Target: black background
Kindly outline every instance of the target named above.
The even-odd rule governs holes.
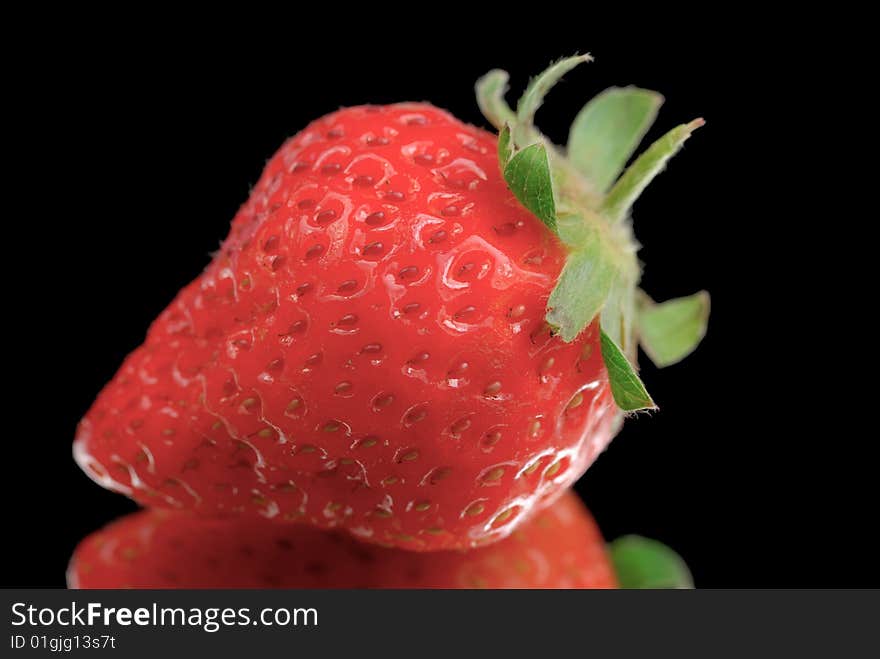
[[[159,311],[205,265],[273,150],[309,121],[342,105],[428,99],[470,122],[485,126],[473,99],[472,82],[491,67],[507,68],[515,93],[552,58],[589,51],[597,60],[574,71],[551,93],[538,124],[558,142],[564,141],[569,121],[588,98],[610,85],[635,84],[663,92],[667,100],[649,140],[680,122],[702,115],[706,123],[639,201],[633,213],[646,267],[643,285],[657,300],[709,289],[713,304],[709,333],[700,349],[683,363],[659,372],[644,360],[643,378],[662,410],[633,420],[577,486],[609,539],[631,531],[664,540],[687,558],[699,586],[880,586],[879,574],[860,557],[877,499],[857,470],[871,467],[872,435],[843,427],[853,412],[836,399],[842,387],[838,363],[847,359],[832,342],[833,303],[805,307],[816,262],[798,243],[811,225],[780,189],[800,158],[787,149],[786,131],[802,130],[795,115],[774,113],[773,103],[794,93],[798,54],[777,43],[772,53],[754,26],[727,25],[724,31],[657,24],[655,37],[640,37],[602,26],[565,35],[541,25],[489,29],[471,18],[390,31],[378,13],[348,34],[331,19],[251,33],[248,43],[230,32],[196,48],[189,33],[135,35],[124,30],[34,44],[10,65],[21,122],[7,125],[8,139],[24,143],[17,176],[9,180],[7,234],[6,436],[3,488],[8,518],[3,586],[62,586],[66,560],[79,539],[135,505],[100,488],[81,474],[69,455],[75,424]]]

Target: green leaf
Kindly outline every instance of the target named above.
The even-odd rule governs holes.
[[[628,412],[646,409],[656,409],[656,406],[637,374],[633,366],[615,342],[602,329],[601,334],[601,352],[607,369],[613,397],[616,403],[621,410]]]
[[[575,339],[589,324],[601,310],[618,275],[618,270],[598,232],[592,231],[579,247],[573,250],[567,258],[564,268],[548,301],[546,319],[549,324],[554,327],[564,341],[569,342]]]
[[[607,90],[593,98],[579,113],[571,126],[567,148],[569,158],[576,168],[603,193],[616,179],[652,124],[663,101],[663,97],[655,92],[634,87],[618,88],[614,87]]]
[[[693,580],[690,572],[683,559],[671,549],[658,541],[635,535],[627,535],[616,540],[609,545],[609,551],[620,587],[626,589],[693,589]]]
[[[553,64],[531,81],[517,105],[517,118],[520,125],[529,126],[533,123],[534,116],[548,91],[568,72],[580,64],[591,60],[590,55],[580,55],[563,59]]]
[[[689,296],[675,299],[658,304],[647,301],[639,310],[638,322],[641,345],[654,364],[663,367],[674,364],[682,360],[695,349],[705,335],[707,327],[710,307],[710,296],[705,290]]]
[[[697,119],[687,124],[681,125],[671,130],[655,142],[630,165],[610,190],[599,210],[613,222],[623,219],[629,211],[632,205],[655,176],[662,171],[669,159],[680,150],[683,144],[694,131],[705,123],[702,119]]]
[[[547,152],[543,144],[537,142],[516,153],[504,167],[503,173],[505,180],[513,193],[521,203],[555,233],[557,233],[557,220],[553,189]]]
[[[513,152],[513,146],[511,143],[511,133],[509,124],[505,124],[503,128],[501,129],[498,140],[498,159],[503,173],[505,167],[510,160]]]
[[[634,363],[636,359],[638,344],[634,341],[633,326],[637,319],[635,296],[638,272],[622,272],[620,277],[616,280],[609,293],[601,312],[601,326],[609,337],[615,342],[630,361]]]
[[[505,124],[516,122],[516,116],[504,99],[507,88],[509,77],[507,72],[499,69],[493,69],[478,80],[475,86],[478,105],[486,119],[497,129],[501,130]]]

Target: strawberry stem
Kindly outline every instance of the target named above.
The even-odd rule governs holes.
[[[621,174],[622,168],[653,121],[663,98],[658,93],[634,88],[608,90],[588,103],[578,116],[571,130],[567,154],[549,141],[534,125],[534,117],[548,91],[569,71],[592,58],[588,55],[578,55],[557,61],[531,81],[513,112],[504,99],[509,77],[505,71],[492,70],[476,83],[477,101],[486,118],[499,130],[499,163],[507,185],[520,202],[556,234],[569,250],[568,258],[548,302],[546,320],[566,343],[572,341],[601,313],[603,351],[616,403],[625,411],[655,408],[636,373],[636,301],[641,270],[636,256],[637,248],[628,214],[633,203],[695,129],[703,124],[702,118],[677,127],[658,139]],[[681,344],[691,345],[693,335],[665,339],[664,349],[682,353]]]

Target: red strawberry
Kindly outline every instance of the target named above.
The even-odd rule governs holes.
[[[145,511],[126,516],[85,539],[75,551],[67,574],[70,588],[104,588],[614,588],[615,580],[605,545],[593,519],[574,494],[569,493],[522,525],[512,536],[493,545],[466,552],[451,551],[428,554],[365,545],[343,534],[323,531],[301,524],[282,524],[258,518],[241,516],[229,519],[192,518],[188,513],[159,510]]]
[[[702,333],[703,297],[675,302],[685,310],[638,301],[644,314],[636,317],[638,267],[626,217],[631,200],[693,128],[688,126],[649,149],[606,195],[602,188],[618,174],[648,122],[627,105],[653,93],[620,89],[587,105],[588,127],[574,132],[571,160],[554,150],[530,124],[537,94],[562,73],[556,64],[527,91],[519,119],[500,101],[497,71],[483,81],[479,96],[489,118],[507,124],[501,141],[427,104],[348,108],[322,118],[286,143],[270,162],[215,259],[154,322],[143,345],[130,355],[80,424],[74,449],[77,462],[98,482],[148,505],[190,509],[209,514],[241,513],[343,528],[370,542],[422,550],[476,546],[506,536],[530,510],[545,507],[580,476],[613,436],[624,411],[653,405],[617,344],[632,354],[634,329],[653,337],[649,351],[666,363],[687,353]],[[670,308],[675,321],[685,315],[685,335],[669,331]],[[602,124],[608,111],[623,112],[630,122]],[[603,161],[574,158],[583,151],[598,152]]]

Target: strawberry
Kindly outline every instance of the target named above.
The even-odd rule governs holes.
[[[655,407],[632,367],[637,337],[659,365],[682,359],[703,335],[708,302],[704,293],[657,306],[636,288],[640,272],[627,214],[634,199],[700,122],[674,128],[618,176],[656,113],[659,95],[632,88],[610,90],[589,103],[575,121],[567,154],[548,142],[531,123],[543,94],[565,71],[587,58],[577,56],[554,65],[532,83],[514,113],[502,100],[506,75],[495,70],[478,84],[478,98],[486,116],[502,130],[499,138],[427,104],[352,107],[321,118],[283,145],[232,222],[231,232],[203,274],[185,288],[151,326],[145,342],[128,357],[79,425],[73,452],[78,462],[97,482],[147,505],[186,509],[205,514],[247,514],[342,528],[369,542],[418,550],[474,547],[501,539],[533,512],[551,503],[586,470],[620,426],[622,412]]]
[[[157,509],[139,512],[120,519],[82,541],[74,553],[68,571],[69,587],[86,589],[105,588],[614,588],[616,583],[604,543],[593,519],[575,495],[569,492],[551,506],[543,510],[503,541],[467,552],[449,551],[427,554],[362,544],[344,533],[322,531],[304,524],[284,524],[255,517],[240,516],[228,519],[193,518],[191,514]]]

